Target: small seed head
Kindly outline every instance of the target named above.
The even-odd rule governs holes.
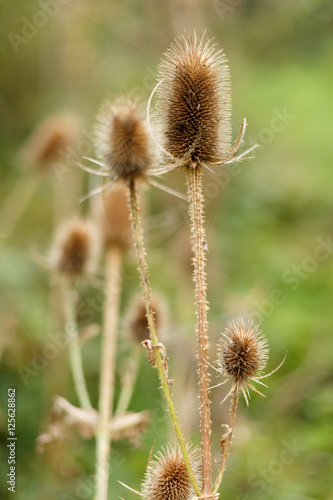
[[[66,148],[75,146],[79,136],[79,124],[76,116],[69,113],[62,113],[50,117],[41,123],[32,134],[21,153],[21,157],[24,163],[32,167],[36,167],[42,169],[49,168],[53,162],[60,160],[65,156]]]
[[[243,319],[230,322],[221,340],[218,345],[218,362],[223,372],[233,380],[235,384],[241,388],[251,379],[258,377],[267,364],[268,356],[268,344],[259,327],[250,322],[246,324]]]
[[[145,172],[151,165],[151,151],[149,135],[140,109],[138,103],[132,100],[121,99],[112,104],[107,103],[102,109],[98,117],[98,121],[96,129],[96,146],[97,152],[100,158],[110,170],[110,176],[112,180],[121,180],[125,181],[144,176]]]
[[[145,500],[190,500],[193,495],[193,491],[191,483],[182,454],[179,450],[169,446],[161,452],[157,453],[148,466],[144,481],[142,485],[142,495]],[[192,468],[195,475],[198,477],[200,468],[200,461],[198,452],[194,449],[190,449],[190,459]]]
[[[215,51],[215,45],[203,35],[199,39],[195,33],[190,37],[186,34],[178,38],[165,54],[165,58],[160,65],[160,78],[162,82],[158,89],[160,113],[162,117],[161,125],[165,148],[173,157],[176,161],[193,164],[199,162],[211,163],[226,155],[230,151],[231,131],[230,125],[231,109],[229,68],[226,64],[226,59],[222,50]]]
[[[55,236],[55,240],[53,248],[51,252],[51,262],[53,267],[57,272],[70,278],[86,277],[92,274],[94,270],[99,251],[99,234],[93,226],[91,222],[76,218],[65,222],[59,229]]]
[[[141,297],[135,297],[128,311],[128,314],[126,320],[126,329],[130,334],[132,339],[139,344],[145,340],[150,338],[148,323],[145,304]],[[157,330],[160,334],[164,321],[165,313],[162,299],[152,298],[152,307],[154,314],[154,318]]]

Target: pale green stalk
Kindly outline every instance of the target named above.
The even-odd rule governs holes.
[[[80,404],[81,408],[87,411],[93,410],[90,400],[87,388],[84,374],[81,350],[76,318],[75,303],[72,296],[73,295],[68,278],[64,277],[63,276],[62,281],[63,303],[66,334],[69,340],[69,347],[70,363],[75,390]]]

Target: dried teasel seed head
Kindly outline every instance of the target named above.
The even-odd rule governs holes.
[[[168,446],[154,456],[148,466],[141,490],[142,495],[145,500],[190,500],[194,494],[191,483],[182,454],[179,449]],[[192,468],[197,480],[200,480],[200,456],[197,450],[190,446],[188,450]]]
[[[40,124],[33,133],[22,150],[20,156],[25,165],[42,169],[49,168],[53,162],[59,160],[65,156],[67,148],[74,147],[79,138],[79,123],[78,119],[74,114],[68,113],[59,113],[48,118],[42,122]]]
[[[147,316],[146,315],[146,306],[141,296],[139,296],[134,298],[128,310],[127,316],[125,319],[125,328],[130,334],[133,340],[140,345],[143,341],[150,338]],[[160,336],[161,330],[164,330],[166,313],[165,310],[165,305],[163,299],[159,297],[152,297],[152,306],[156,328]]]
[[[166,151],[172,156],[175,161],[185,164],[210,163],[225,157],[231,150],[231,128],[230,124],[231,114],[230,79],[226,58],[222,50],[216,51],[212,40],[205,40],[205,33],[198,38],[195,32],[193,36],[184,35],[178,38],[165,54],[165,57],[160,66],[159,76],[162,81],[158,89],[163,145]]]
[[[100,237],[98,232],[91,222],[76,218],[67,221],[60,227],[55,236],[54,243],[50,258],[52,266],[59,274],[66,276],[70,278],[85,277],[93,274],[99,253],[100,241]]]
[[[98,122],[96,128],[96,149],[99,157],[110,170],[110,176],[112,180],[121,180],[126,181],[144,176],[145,172],[151,165],[151,152],[150,137],[139,105],[136,101],[122,98],[112,103],[108,103],[104,105],[98,117]]]
[[[100,228],[102,237],[106,246],[116,246],[124,250],[126,250],[132,246],[132,233],[129,206],[128,205],[128,188],[122,185],[117,185],[119,186],[104,189],[102,195],[101,199],[97,200],[94,208],[94,216]]]
[[[221,370],[229,379],[233,381],[233,385],[242,390],[247,400],[246,395],[244,392],[248,386],[254,389],[250,381],[255,381],[260,379],[261,372],[266,366],[269,352],[267,341],[258,326],[254,325],[252,321],[245,323],[243,319],[230,322],[218,345],[217,351],[218,357],[218,363]]]

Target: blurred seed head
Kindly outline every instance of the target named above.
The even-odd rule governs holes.
[[[140,345],[143,341],[150,338],[147,316],[146,315],[146,306],[141,296],[137,296],[133,300],[128,310],[127,316],[125,319],[125,327],[134,342]],[[152,298],[152,309],[153,309],[157,332],[160,334],[164,330],[166,321],[166,309],[165,304],[162,298],[156,296]]]
[[[52,266],[59,274],[64,275],[70,278],[87,277],[95,271],[100,245],[100,237],[98,232],[91,222],[76,218],[67,221],[60,227],[55,236],[54,243],[50,256]]]
[[[120,180],[127,181],[134,178],[138,178],[142,177],[151,165],[151,148],[149,135],[139,104],[134,100],[122,98],[112,103],[106,103],[103,107],[97,119],[96,134],[96,149],[99,157],[110,170],[110,176],[112,180]]]
[[[39,124],[21,151],[21,158],[25,165],[42,169],[50,168],[53,162],[61,159],[65,155],[67,147],[75,147],[79,137],[79,123],[78,119],[74,114],[68,113],[62,113],[51,116]]]
[[[129,206],[128,203],[128,191],[127,186],[119,185],[108,189],[104,189],[102,196],[102,202],[95,205],[94,216],[100,228],[102,237],[106,246],[117,246],[126,251],[132,245],[132,233]]]
[[[183,457],[179,449],[168,446],[156,454],[148,466],[141,490],[144,500],[190,500],[194,493]],[[200,455],[196,449],[189,447],[189,456],[192,468],[198,482],[200,479]]]
[[[257,325],[254,325],[252,321],[245,323],[243,319],[230,322],[218,345],[217,351],[218,357],[218,362],[222,371],[232,380],[237,388],[244,390],[251,380],[255,380],[260,377],[261,372],[266,366],[268,358],[268,345],[266,339]]]
[[[230,78],[226,59],[222,50],[215,50],[216,45],[210,40],[206,40],[204,34],[198,37],[194,31],[193,36],[184,35],[178,38],[165,54],[165,58],[161,61],[159,75],[162,82],[158,89],[162,134],[165,149],[177,161],[182,161],[186,164],[201,162],[211,163],[225,156],[231,150],[231,127],[230,123],[231,115]]]

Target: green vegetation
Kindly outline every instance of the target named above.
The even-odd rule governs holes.
[[[227,52],[232,77],[233,139],[244,115],[248,122],[246,144],[261,143],[253,159],[233,166],[219,167],[215,175],[206,172],[209,326],[213,345],[232,316],[254,314],[268,340],[270,349],[268,372],[275,368],[288,350],[284,366],[268,380],[265,400],[254,393],[248,409],[241,398],[232,453],[227,466],[221,498],[243,500],[332,500],[333,448],[331,425],[333,415],[332,338],[333,224],[331,118],[333,114],[332,86],[333,12],[328,0],[307,0],[290,5],[281,1],[206,2],[199,12],[194,1],[188,13],[182,2],[87,2],[66,2],[25,42],[7,38],[10,32],[22,36],[22,26],[40,11],[42,2],[19,0],[2,6],[0,123],[1,169],[0,199],[4,201],[18,182],[25,183],[31,177],[18,155],[24,143],[39,121],[58,111],[72,111],[80,115],[86,136],[90,134],[98,108],[106,98],[135,89],[146,101],[154,85],[160,57],[180,29],[205,28]],[[88,191],[88,174],[77,173],[72,161],[60,177],[53,171],[43,178],[13,233],[7,237],[0,226],[0,257],[0,361],[1,384],[0,397],[0,459],[0,498],[12,498],[6,484],[7,465],[7,389],[16,387],[17,479],[15,500],[67,500],[93,498],[94,439],[84,439],[75,431],[69,433],[61,443],[47,445],[43,454],[35,452],[36,437],[45,429],[53,397],[57,393],[77,405],[69,371],[68,352],[62,348],[53,359],[44,360],[43,349],[62,328],[57,312],[56,287],[48,273],[37,262],[36,249],[45,256],[49,249],[56,220],[77,211],[89,212],[89,201],[79,205],[78,197]],[[146,236],[152,289],[164,293],[170,313],[169,333],[163,340],[168,350],[175,400],[187,436],[198,442],[197,412],[192,285],[183,233],[186,203],[152,188],[146,194]],[[137,386],[129,409],[136,411],[150,409],[154,418],[138,444],[125,441],[115,443],[111,462],[110,497],[136,498],[117,483],[118,479],[137,489],[144,475],[151,446],[158,450],[167,440],[174,440],[157,379],[143,352]],[[97,405],[100,336],[87,341],[83,349],[83,361],[93,405]],[[121,310],[123,315],[140,284],[133,252],[126,260]],[[214,388],[215,460],[220,460],[219,440],[223,423],[227,422],[227,410],[219,406],[223,393]],[[90,285],[84,289],[81,324],[87,323],[88,300],[96,300],[94,323],[101,320],[102,291]],[[168,185],[185,193],[185,180],[175,171],[166,176]],[[129,353],[128,342],[121,325],[119,348],[121,360]],[[22,379],[22,366],[35,369],[26,378]],[[118,369],[116,393],[118,399],[120,382]],[[183,394],[193,394],[191,405]],[[90,148],[82,154],[94,155]]]

